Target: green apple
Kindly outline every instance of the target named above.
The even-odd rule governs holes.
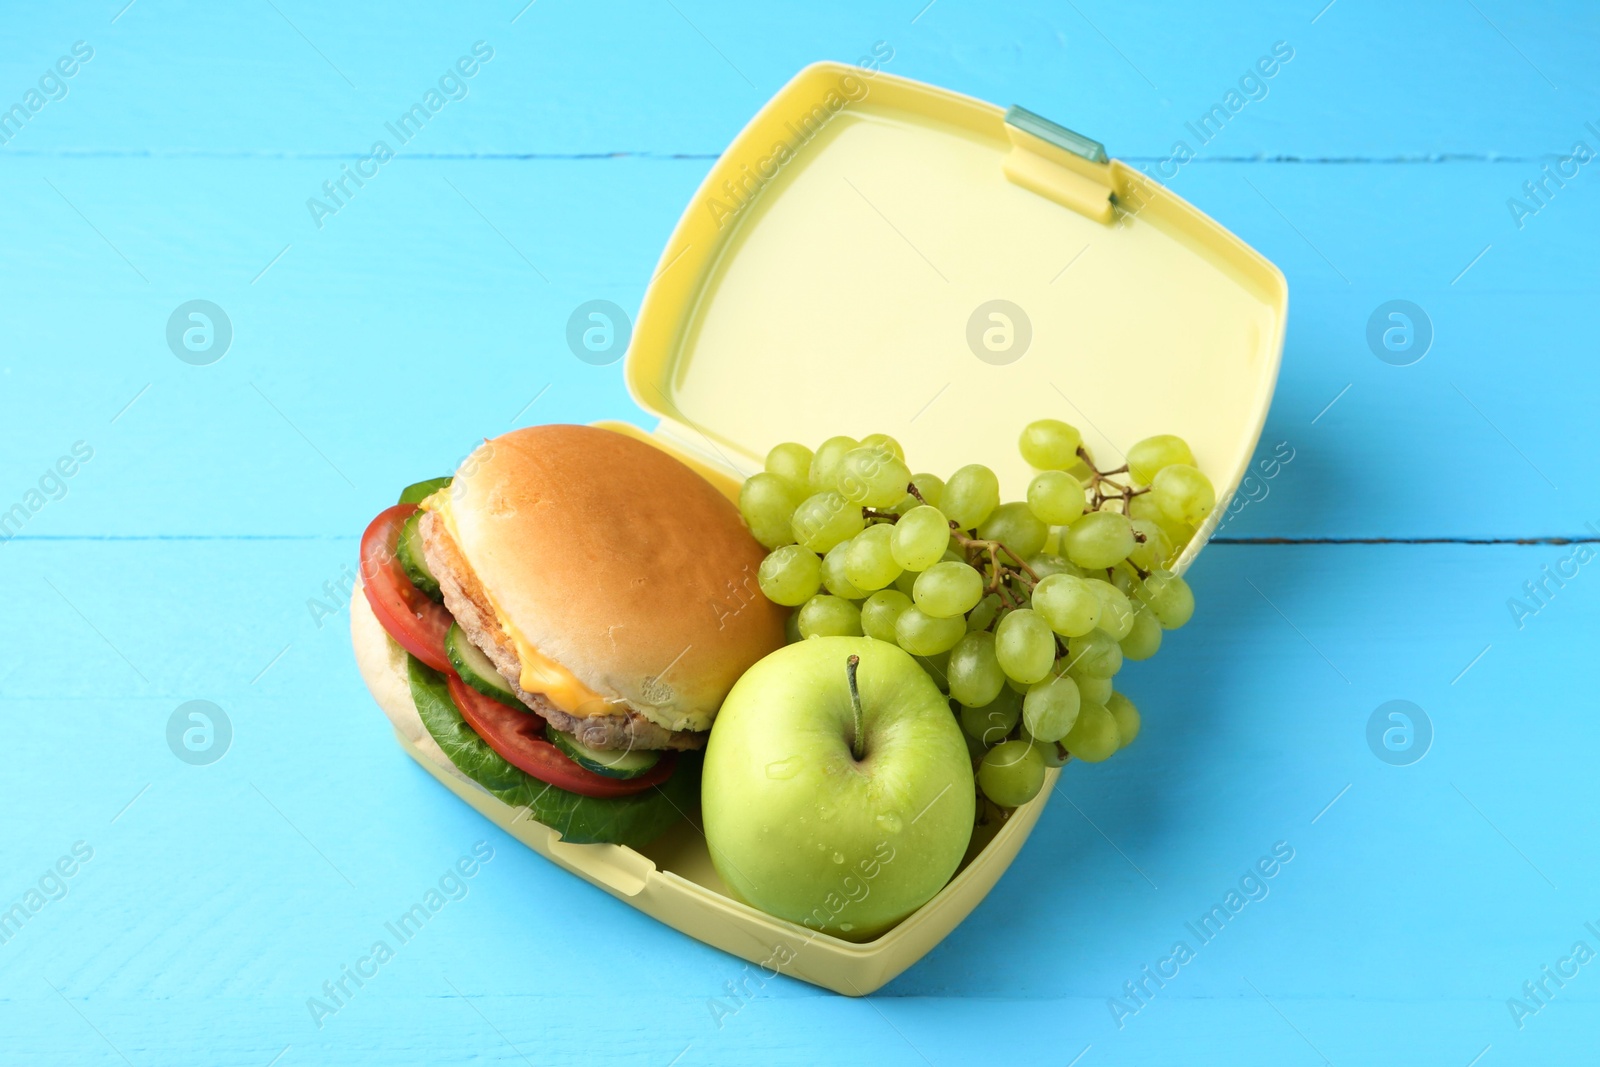
[[[734,686],[717,716],[705,755],[702,800],[705,835],[715,868],[736,897],[769,914],[837,936],[859,941],[881,933],[931,899],[952,877],[968,847],[974,820],[974,781],[968,749],[945,697],[912,657],[894,645],[866,637],[814,637],[782,648],[756,663]]]

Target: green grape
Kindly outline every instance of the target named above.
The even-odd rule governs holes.
[[[1142,536],[1143,538],[1130,553],[1128,558],[1130,562],[1144,570],[1150,570],[1163,566],[1172,554],[1172,542],[1163,528],[1156,522],[1146,519],[1133,519],[1132,524],[1137,539]]]
[[[891,553],[891,541],[895,527],[886,523],[878,523],[868,527],[850,541],[844,567],[846,577],[860,590],[874,591],[889,585],[903,571]]]
[[[1045,765],[1042,757],[1031,744],[1017,739],[1000,744],[986,754],[979,767],[977,777],[979,787],[990,800],[1004,808],[1016,808],[1033,799],[1042,787],[1045,774]]]
[[[950,538],[950,530],[947,519],[937,508],[930,506],[918,506],[905,513],[893,526],[891,548],[894,561],[905,570],[919,572],[924,571],[939,561],[948,547]]]
[[[1119,643],[1124,657],[1129,660],[1140,661],[1150,658],[1159,650],[1162,641],[1163,631],[1152,610],[1147,605],[1134,614],[1133,625],[1129,633],[1121,639]]]
[[[1080,461],[1077,452],[1082,443],[1081,433],[1074,427],[1056,419],[1042,419],[1029,423],[1023,430],[1019,440],[1019,450],[1026,463],[1038,470],[1066,470]]]
[[[1082,703],[1105,704],[1113,691],[1113,681],[1109,678],[1094,677],[1074,670],[1069,674],[1078,686]]]
[[[1090,632],[1098,626],[1104,609],[1103,602],[1088,585],[1088,580],[1069,574],[1055,574],[1042,579],[1034,589],[1032,597],[1032,607],[1054,632],[1070,637],[1076,637]]]
[[[1173,557],[1191,542],[1196,532],[1196,528],[1192,525],[1179,523],[1163,526],[1163,529],[1167,534],[1174,547]]]
[[[1125,563],[1119,565],[1111,571],[1111,583],[1131,601],[1141,596],[1141,584],[1136,573]]]
[[[1002,542],[1008,551],[1001,557],[1003,561],[1013,565],[1038,553],[1042,548],[1048,535],[1048,526],[1037,518],[1026,503],[1016,502],[999,505],[978,528],[979,538]]]
[[[953,474],[945,485],[939,509],[962,530],[973,529],[983,522],[999,504],[999,483],[996,474],[986,466],[974,464],[960,468]]]
[[[1020,720],[1023,704],[1023,697],[1008,690],[1003,690],[994,700],[982,707],[961,707],[959,717],[962,728],[967,735],[980,741],[987,747],[998,744],[1007,737]]]
[[[859,506],[853,505],[837,492],[827,491],[816,493],[799,504],[791,519],[796,542],[822,555],[861,531],[866,525]]]
[[[1068,668],[1075,672],[1102,678],[1111,678],[1121,669],[1122,655],[1119,644],[1102,630],[1095,630],[1088,634],[1068,639]]]
[[[1170,523],[1161,510],[1159,504],[1147,490],[1131,497],[1127,502],[1126,511],[1131,520],[1148,520],[1164,527]]]
[[[1032,737],[1024,726],[1021,730],[1021,740],[1030,742],[1041,756],[1047,768],[1055,768],[1063,766],[1066,762],[1065,755],[1058,742],[1046,743]]]
[[[764,558],[758,569],[758,585],[765,596],[776,604],[793,607],[803,604],[817,592],[821,581],[821,564],[815,553],[797,545],[785,545],[775,550]]]
[[[971,760],[975,763],[981,760],[987,751],[987,747],[980,741],[963,731],[961,735],[966,745]]]
[[[950,649],[967,633],[963,617],[939,618],[927,615],[914,605],[905,609],[897,618],[895,627],[896,641],[902,649],[916,656],[932,656]]]
[[[1036,474],[1027,488],[1027,505],[1038,519],[1048,525],[1057,526],[1070,524],[1083,515],[1087,502],[1084,487],[1075,477],[1063,471],[1047,470]]]
[[[1180,577],[1168,571],[1162,570],[1153,572],[1143,582],[1141,597],[1153,613],[1163,629],[1176,629],[1182,627],[1192,616],[1194,609],[1193,593],[1187,583]]]
[[[918,576],[913,588],[913,599],[920,610],[931,617],[943,619],[959,617],[974,608],[984,595],[983,579],[979,572],[966,563],[945,560],[933,565]],[[965,620],[961,619],[962,628],[965,633]]]
[[[858,447],[846,453],[840,465],[839,490],[845,498],[863,506],[882,509],[895,505],[907,494],[906,489],[911,477],[909,469],[890,452],[882,448]]]
[[[1021,696],[1025,696],[1032,683],[1026,683],[1007,676],[1006,685],[1017,694]]]
[[[1117,726],[1119,735],[1119,750],[1126,747],[1136,739],[1141,729],[1141,716],[1136,706],[1125,695],[1115,691],[1106,705]]]
[[[1092,763],[1101,762],[1115,753],[1120,745],[1120,737],[1116,722],[1110,711],[1102,704],[1087,702],[1081,705],[1079,715],[1072,729],[1063,740],[1063,744],[1075,758]]]
[[[815,451],[808,473],[809,487],[813,493],[838,491],[844,456],[858,446],[858,442],[847,436],[835,436],[824,441]]]
[[[1001,602],[998,594],[990,593],[983,597],[967,616],[968,631],[986,630],[995,619],[1001,607]]]
[[[795,611],[786,612],[785,627],[785,642],[790,645],[805,639],[799,630],[799,613]]]
[[[802,498],[810,493],[809,471],[813,458],[812,449],[792,441],[775,445],[766,458],[764,470],[785,479],[794,485]]]
[[[931,474],[914,474],[911,479],[911,484],[915,486],[923,499],[919,499],[908,491],[892,509],[897,515],[904,515],[925,503],[929,506],[938,507],[942,497],[944,486],[943,480]]]
[[[904,594],[909,598],[913,593],[915,581],[920,572],[904,571],[892,582],[892,588]]]
[[[1030,736],[1045,742],[1056,742],[1067,735],[1077,718],[1081,698],[1075,681],[1068,676],[1052,674],[1030,687],[1023,704],[1023,722]]]
[[[915,485],[923,499],[929,506],[940,507],[945,487],[944,480],[930,473],[921,473],[912,475],[911,484]]]
[[[859,588],[850,580],[846,571],[846,566],[854,539],[840,543],[826,553],[822,560],[821,569],[822,584],[828,593],[847,600],[859,600],[868,595],[867,591]]]
[[[1193,528],[1186,524],[1169,519],[1162,510],[1154,492],[1145,492],[1135,497],[1128,503],[1127,512],[1131,519],[1137,522],[1141,520],[1153,522],[1161,528],[1175,552],[1187,544],[1193,533]]]
[[[983,631],[973,631],[965,634],[950,651],[949,664],[949,689],[951,697],[966,707],[981,707],[989,704],[997,698],[1006,680],[996,656],[994,635]]]
[[[950,652],[946,651],[929,656],[913,656],[914,659],[932,679],[938,688],[944,693],[948,695],[949,687],[948,671]]]
[[[769,550],[795,541],[792,523],[793,513],[805,495],[784,477],[767,472],[760,472],[743,481],[739,496],[739,509],[754,538]]]
[[[1194,466],[1186,464],[1174,464],[1161,469],[1152,480],[1150,493],[1169,521],[1196,526],[1212,511],[1216,502],[1215,491],[1209,479]]]
[[[1113,640],[1120,641],[1130,633],[1134,624],[1134,608],[1128,597],[1111,583],[1098,579],[1087,579],[1086,583],[1101,601],[1102,611],[1098,628],[1108,634]]]
[[[912,604],[909,597],[895,589],[883,589],[869,595],[860,608],[862,629],[866,636],[890,643],[896,642],[895,625],[900,614]]]
[[[1042,680],[1049,671],[1055,660],[1055,636],[1043,619],[1031,609],[1020,609],[1009,612],[1001,621],[996,632],[996,654],[1001,666],[1009,678],[1019,683],[1030,684]]]
[[[1082,570],[1059,555],[1046,551],[1035,555],[1026,561],[1040,580],[1055,574],[1065,574],[1078,577],[1084,576]]]
[[[882,449],[890,453],[901,463],[905,462],[905,453],[903,448],[897,440],[888,435],[880,433],[873,433],[862,438],[859,443],[861,447]]]
[[[1165,434],[1150,437],[1135,443],[1127,453],[1127,464],[1131,480],[1137,485],[1149,485],[1161,469],[1176,464],[1195,465],[1195,459],[1187,443],[1180,437]]]
[[[1130,520],[1121,514],[1105,511],[1100,511],[1086,515],[1068,527],[1062,537],[1063,547],[1069,560],[1085,569],[1106,569],[1124,560],[1136,545]]]
[[[820,594],[811,598],[800,608],[798,625],[800,634],[806,638],[821,636],[862,636],[861,622],[859,609],[850,601],[834,596]]]

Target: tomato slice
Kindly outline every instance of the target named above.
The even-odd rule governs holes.
[[[676,763],[676,753],[668,752],[649,772],[631,779],[616,779],[597,774],[574,763],[543,736],[545,720],[536,714],[517,710],[484,695],[467,685],[456,674],[450,674],[446,681],[452,698],[467,724],[508,762],[532,776],[558,788],[586,797],[611,798],[633,795],[663,782],[671,775]]]
[[[447,609],[431,600],[411,583],[398,559],[396,548],[404,521],[418,509],[415,504],[397,504],[379,513],[363,534],[360,547],[360,572],[366,597],[376,617],[386,632],[408,652],[433,669],[449,674],[454,672],[444,650],[444,639],[453,620]]]

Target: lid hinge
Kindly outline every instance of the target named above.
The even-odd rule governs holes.
[[[1005,115],[1006,131],[1013,147],[1003,161],[1003,170],[1008,180],[1099,222],[1109,223],[1113,215],[1113,182],[1109,161],[1102,144],[1018,106],[1012,106]]]

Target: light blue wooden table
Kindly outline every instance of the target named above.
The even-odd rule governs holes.
[[[27,522],[0,549],[0,713],[7,750],[0,785],[0,906],[29,912],[0,946],[0,1062],[54,1064],[567,1063],[1540,1064],[1591,1060],[1600,1023],[1600,970],[1574,944],[1600,951],[1595,652],[1600,632],[1600,565],[1567,540],[1600,538],[1598,163],[1574,159],[1600,146],[1600,14],[1587,2],[1102,3],[720,5],[706,1],[368,6],[114,0],[11,8],[0,22],[0,106],[23,105],[0,130],[0,511],[22,502]],[[406,481],[448,470],[478,437],[528,422],[637,418],[615,366],[579,363],[562,342],[568,313],[589,298],[635,310],[659,249],[708,164],[759,105],[806,62],[866,56],[878,41],[894,52],[884,69],[1052,116],[1154,170],[1183,138],[1198,150],[1169,183],[1284,268],[1294,299],[1281,382],[1262,444],[1294,452],[1192,571],[1200,612],[1127,686],[1147,714],[1139,745],[1101,767],[1073,766],[1019,861],[975,914],[921,963],[869,1000],[851,1001],[787,979],[749,984],[744,964],[658,925],[525,851],[451,798],[392,744],[351,664],[342,607],[325,619],[307,605],[346,580],[360,527]],[[318,1027],[306,1004],[476,842],[494,856],[441,913]],[[425,128],[318,229],[305,205],[477,41],[494,51]],[[168,316],[194,298],[224,307],[234,332],[225,359],[206,367],[180,362],[165,342]],[[223,707],[233,734],[222,762],[191,767],[167,747],[168,717],[190,699]],[[1280,40],[1295,57],[1211,143],[1195,146],[1185,129]],[[1396,298],[1421,306],[1434,334],[1425,359],[1397,367],[1368,347],[1368,318]],[[1432,725],[1426,757],[1395,767],[1368,747],[1368,719],[1387,700],[1413,701]],[[1293,857],[1211,942],[1187,929],[1277,845]],[[1141,1005],[1124,992],[1180,940],[1196,954]]]

